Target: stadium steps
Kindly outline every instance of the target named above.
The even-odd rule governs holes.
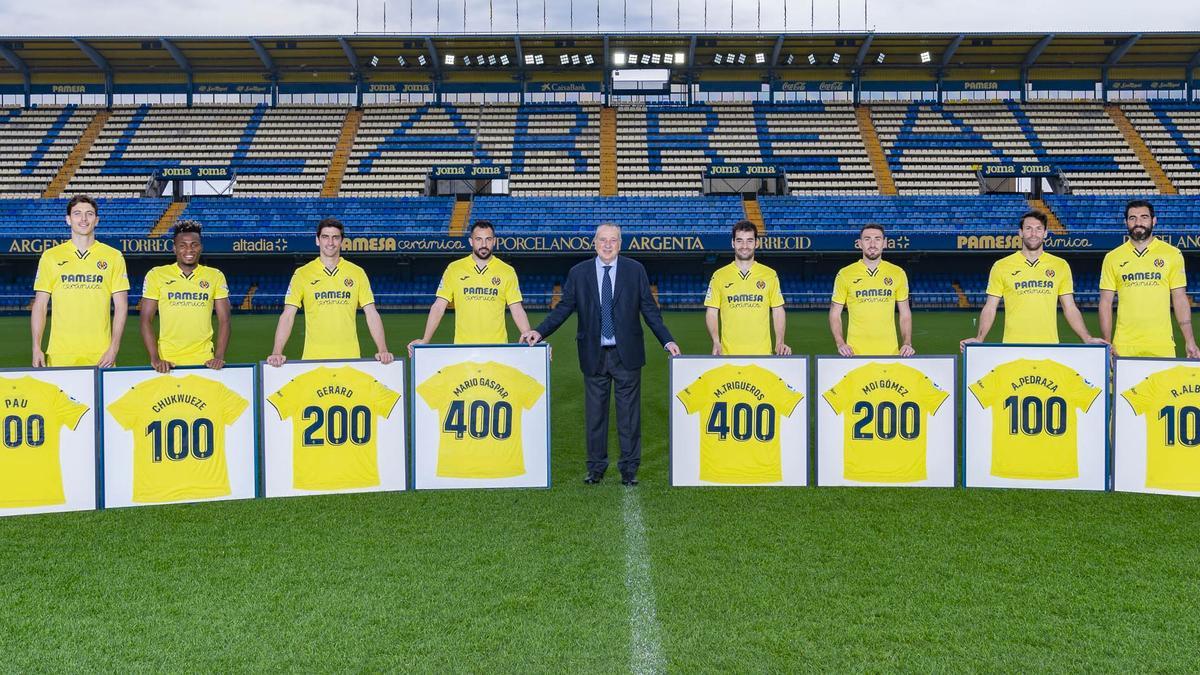
[[[755,224],[758,231],[761,234],[766,232],[766,227],[760,206],[756,196],[752,195],[745,196],[742,202],[745,218]]]
[[[363,110],[353,108],[348,110],[327,172],[320,196],[326,198],[330,198],[338,196],[352,148],[354,144],[363,115]]]
[[[187,206],[187,202],[172,202],[167,209],[162,215],[152,229],[149,236],[154,237],[161,237],[168,233],[175,224]]]
[[[860,105],[855,108],[859,129],[867,151],[880,194],[891,196],[898,196],[898,191],[875,127],[869,107]]]
[[[1115,104],[1106,104],[1105,109],[1140,162],[1153,181],[1160,194],[1174,195],[1179,194],[1177,189],[1147,146],[1139,133],[1119,106]]]
[[[956,281],[951,284],[957,296],[957,306],[960,308],[969,308],[970,304],[967,295],[959,283]]]
[[[1067,234],[1067,229],[1055,213],[1048,203],[1041,199],[1033,198],[1028,198],[1027,201],[1031,208],[1038,210],[1046,214],[1048,219],[1048,228],[1051,233],[1058,234]]]
[[[616,138],[617,124],[617,118],[616,109],[611,107],[605,107],[601,109],[600,124],[600,196],[614,196],[618,195]]]
[[[253,309],[253,299],[258,287],[258,283],[252,283],[249,288],[241,304],[238,309],[247,311]]]
[[[454,206],[449,227],[448,235],[452,237],[464,236],[468,224],[473,203],[469,200],[457,200]]]
[[[42,195],[43,199],[59,198],[70,182],[110,117],[111,112],[107,110],[98,110],[93,117],[63,164]]]

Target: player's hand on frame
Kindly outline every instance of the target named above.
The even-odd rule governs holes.
[[[1200,359],[1200,348],[1196,344],[1192,344],[1187,346],[1185,351],[1187,358],[1192,359]]]
[[[839,345],[837,349],[839,355],[845,357],[853,357],[854,353],[853,349],[847,344],[843,343],[844,344]]]
[[[971,344],[979,344],[983,341],[976,337],[970,337],[972,338],[967,338],[960,341],[960,351],[964,351],[966,345]]]
[[[1085,344],[1096,345],[1111,345],[1108,341],[1102,338],[1096,337],[1089,337],[1084,340]]]
[[[781,356],[789,356],[793,354],[791,347],[785,344],[781,343],[776,345],[775,351],[776,355]]]
[[[375,359],[382,364],[385,365],[391,364],[394,360],[394,356],[391,352],[386,351],[382,352],[375,353]]]
[[[535,345],[542,340],[542,336],[537,330],[531,330],[524,333],[520,336],[520,342],[524,343],[530,346]]]
[[[910,357],[915,355],[916,351],[911,345],[905,344],[900,347],[899,352],[899,356],[904,357]]]
[[[428,343],[422,338],[418,338],[413,340],[408,343],[407,348],[409,358],[412,358],[414,353],[414,346]]]
[[[723,350],[719,342],[713,343],[711,355],[714,356],[719,356],[723,355]]]
[[[44,352],[40,349],[34,349],[32,356],[32,367],[37,368],[46,367],[46,358]]]
[[[100,368],[107,368],[115,366],[117,353],[113,350],[109,348],[101,357],[97,365]]]
[[[283,365],[287,361],[287,357],[282,354],[272,354],[267,357],[267,363],[274,367],[279,367]]]
[[[678,345],[674,342],[668,342],[664,347],[668,353],[672,357],[678,356],[682,353]]]
[[[174,368],[174,363],[161,359],[152,359],[151,364],[153,368],[156,372],[165,374],[170,372]]]
[[[208,368],[214,370],[220,370],[224,368],[225,363],[224,359],[214,357],[213,359],[206,361],[204,365]]]

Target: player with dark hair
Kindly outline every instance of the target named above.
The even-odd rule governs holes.
[[[127,314],[129,283],[124,259],[119,251],[96,240],[95,231],[99,220],[97,203],[88,195],[76,195],[67,204],[65,221],[70,227],[70,240],[46,250],[40,258],[34,283],[35,296],[31,307],[32,367],[57,366],[92,366],[109,367],[115,365]],[[46,353],[41,350],[48,309],[52,306],[50,341]]]
[[[201,224],[195,221],[185,220],[178,223],[173,230],[175,263],[152,268],[146,275],[140,308],[140,332],[154,369],[163,374],[178,365],[204,365],[212,369],[222,369],[231,331],[231,308],[226,278],[221,271],[198,263],[203,250],[201,240]],[[215,345],[213,339],[212,317],[215,311],[218,321]],[[156,312],[159,316],[159,335],[155,335],[153,321]]]
[[[286,362],[283,350],[290,336],[296,314],[302,306],[305,313],[305,341],[302,356],[304,360],[327,359],[358,359],[361,354],[357,330],[357,308],[362,308],[370,334],[377,348],[375,359],[387,365],[395,359],[388,349],[382,320],[377,310],[368,277],[361,267],[340,257],[345,227],[339,220],[327,218],[319,222],[316,229],[317,258],[296,270],[292,277],[277,326],[271,355],[267,359],[268,364],[277,367]]]
[[[1187,357],[1194,359],[1200,356],[1191,325],[1191,311],[1183,256],[1179,249],[1153,235],[1157,221],[1153,204],[1144,200],[1131,200],[1125,207],[1125,221],[1129,240],[1104,256],[1100,283],[1099,316],[1102,336],[1113,341],[1114,350],[1118,355],[1128,357],[1176,357],[1170,313],[1172,309],[1184,340]],[[1117,315],[1115,336],[1113,329],[1113,300],[1118,294],[1121,302]]]
[[[1020,250],[995,262],[990,271],[985,304],[980,314],[977,336],[961,340],[961,345],[984,342],[994,322],[1002,298],[1005,309],[1003,343],[1059,343],[1056,306],[1061,305],[1064,316],[1072,330],[1087,344],[1107,344],[1105,340],[1091,336],[1073,299],[1073,284],[1071,268],[1062,258],[1043,251],[1047,231],[1048,217],[1040,211],[1032,210],[1021,216],[1018,226],[1022,246]]]
[[[500,344],[510,342],[504,314],[507,307],[520,334],[526,334],[530,329],[517,276],[513,268],[493,255],[496,238],[494,224],[485,220],[477,220],[470,227],[469,242],[473,253],[449,264],[444,272],[436,292],[436,298],[430,308],[423,336],[413,340],[408,344],[410,356],[414,345],[430,343],[447,309],[453,305],[455,315],[454,344]]]
[[[883,227],[877,224],[866,224],[861,229],[856,244],[862,253],[861,259],[841,269],[835,278],[829,314],[829,324],[839,354],[843,356],[867,355],[880,356],[911,356],[915,354],[912,344],[912,318],[909,301],[909,286],[906,272],[898,266],[882,259],[886,239]],[[844,340],[841,316],[844,307],[849,314],[849,326]],[[900,344],[897,344],[895,316],[899,317]]]
[[[732,234],[733,262],[714,271],[705,297],[706,315],[706,327],[711,338],[713,355],[791,355],[791,349],[784,342],[786,323],[783,298],[778,277],[774,270],[754,260],[758,239],[757,227],[751,221],[743,220],[733,225]],[[775,333],[775,341],[771,341],[772,325]]]

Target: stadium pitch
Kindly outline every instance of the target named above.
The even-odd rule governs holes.
[[[653,349],[643,377],[644,457],[639,488],[623,488],[611,473],[601,486],[583,486],[582,385],[570,323],[554,336],[553,489],[364,494],[169,506],[0,519],[0,647],[4,670],[340,670],[499,671],[1084,670],[1194,670],[1200,627],[1194,600],[1200,577],[1195,554],[1198,501],[1171,497],[1046,491],[876,488],[669,488],[667,475],[666,356]],[[973,312],[917,312],[914,343],[920,354],[955,353],[959,339],[974,334]],[[275,316],[238,315],[227,361],[259,361],[269,351]],[[824,312],[791,312],[787,339],[798,354],[832,353]],[[0,318],[9,339],[0,344],[0,364],[17,367],[29,363],[28,317]],[[685,353],[708,353],[702,312],[664,315]],[[423,326],[423,314],[384,315],[391,347],[398,352]],[[134,317],[126,330],[120,365],[145,363]],[[303,337],[293,334],[288,355],[297,359]],[[448,340],[452,322],[445,321],[438,337]]]

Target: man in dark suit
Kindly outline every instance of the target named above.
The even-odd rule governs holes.
[[[585,414],[587,430],[587,484],[600,483],[608,465],[607,443],[610,392],[615,389],[620,455],[618,465],[624,485],[637,485],[636,474],[641,461],[640,412],[640,371],[646,360],[640,315],[669,354],[676,357],[680,351],[662,320],[659,308],[651,293],[645,269],[640,263],[618,255],[621,247],[621,231],[617,225],[605,224],[597,228],[594,239],[597,256],[575,265],[569,272],[560,302],[535,329],[522,335],[522,341],[531,345],[550,336],[574,312],[578,312],[577,349],[585,383]]]

